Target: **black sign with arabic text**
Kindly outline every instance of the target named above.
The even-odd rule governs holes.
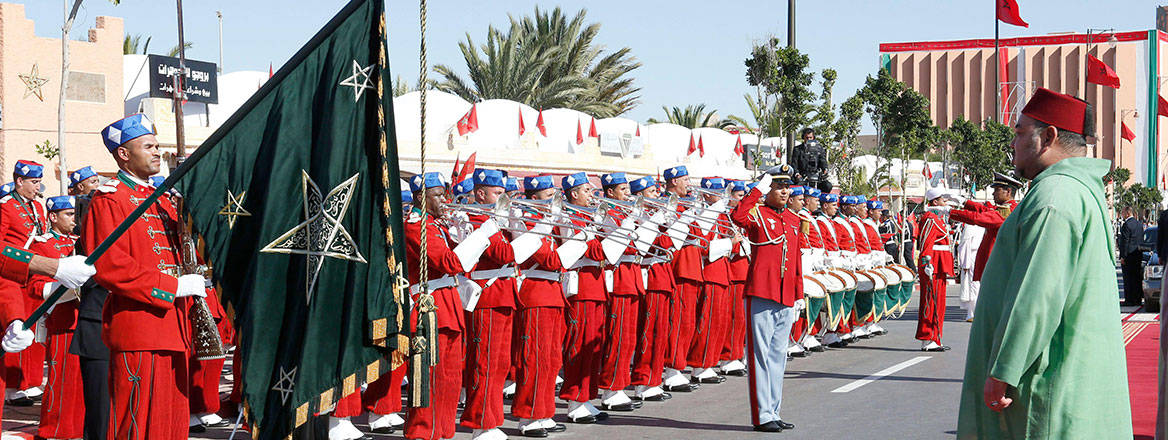
[[[186,72],[183,82],[186,101],[213,104],[218,104],[217,75],[216,65],[212,63],[187,59],[185,62]],[[153,98],[172,98],[174,89],[174,75],[179,69],[179,58],[156,55],[148,55],[147,68],[149,70],[150,86],[149,96]]]

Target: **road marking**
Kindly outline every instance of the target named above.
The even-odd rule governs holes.
[[[833,393],[846,393],[854,390],[916,364],[931,358],[931,356],[918,356],[885,369],[859,380],[854,381],[848,384],[831,391]]]

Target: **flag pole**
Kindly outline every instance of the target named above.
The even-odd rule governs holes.
[[[995,4],[994,18],[995,26],[994,49],[995,68],[994,71],[994,84],[993,88],[995,108],[994,109],[994,121],[1001,124],[1001,109],[1000,96],[1001,92],[1000,77],[1001,62],[1000,55],[1000,43],[999,39],[1000,21],[997,17],[998,6],[996,1]]]

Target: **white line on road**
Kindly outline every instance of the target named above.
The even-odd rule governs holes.
[[[848,384],[831,391],[833,393],[846,393],[854,390],[894,373],[931,358],[931,356],[918,356],[885,369],[859,380],[854,381]]]

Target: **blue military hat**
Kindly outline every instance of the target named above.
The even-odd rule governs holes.
[[[879,210],[883,209],[883,202],[882,202],[878,200],[871,200],[867,202],[867,208],[873,210]]]
[[[18,160],[15,165],[14,170],[14,175],[20,177],[33,179],[34,178],[42,178],[43,176],[44,166],[36,162],[23,160]]]
[[[817,188],[813,187],[806,187],[806,195],[814,197],[817,197],[822,194],[822,191]]]
[[[46,202],[47,211],[51,212],[69,209],[74,209],[76,205],[74,196],[56,196],[54,197],[49,197]]]
[[[513,177],[507,177],[505,184],[505,191],[509,192],[514,191],[519,191],[520,189],[519,182],[517,178]]]
[[[846,204],[850,205],[856,203],[855,200],[854,196],[848,195],[841,195],[839,200],[840,204]]]
[[[89,178],[97,175],[90,165],[71,172],[70,175],[70,187],[76,186],[76,184]]]
[[[102,130],[101,134],[106,148],[111,152],[129,141],[142,136],[155,134],[154,126],[150,120],[143,114],[138,113],[127,117],[111,124]]]
[[[413,203],[413,197],[412,192],[411,192],[407,190],[402,190],[401,192],[402,205]]]
[[[439,172],[426,172],[428,173],[416,175],[410,179],[409,184],[412,192],[417,192],[424,189],[439,187],[445,187],[446,183],[444,178]]]
[[[503,172],[504,171],[491,169],[477,169],[473,174],[473,186],[488,186],[505,187],[505,182],[506,178]]]
[[[790,196],[800,196],[804,195],[805,191],[805,190],[803,186],[791,186],[790,188],[791,192]]]
[[[683,165],[678,165],[664,170],[663,175],[666,180],[687,176],[689,175],[687,168]]]
[[[577,172],[577,173],[566,175],[561,180],[563,190],[567,191],[577,186],[589,183],[589,180],[587,174],[583,172]]]
[[[453,195],[462,195],[470,193],[474,188],[474,179],[468,178],[455,185],[452,189]]]
[[[866,197],[866,196],[861,195],[852,196],[855,198],[855,204],[863,204],[867,202],[868,201]]]
[[[524,189],[527,191],[537,191],[552,188],[555,186],[551,176],[532,176],[524,178]]]
[[[14,182],[11,182],[0,185],[0,197],[6,196],[13,191],[15,186]]]
[[[714,190],[720,190],[725,189],[726,185],[725,179],[718,177],[706,177],[701,180],[701,187],[705,189]]]
[[[831,193],[823,193],[818,196],[819,200],[824,203],[832,203],[840,201],[839,195]]]
[[[649,176],[648,176],[637,179],[630,182],[630,191],[632,194],[636,194],[648,188],[656,185],[656,182],[654,178]]]
[[[737,180],[729,180],[729,184],[733,192],[734,191],[747,191],[747,185],[745,181]]]
[[[625,172],[616,172],[614,173],[605,174],[601,176],[601,182],[603,187],[607,187],[617,185],[629,183]]]

